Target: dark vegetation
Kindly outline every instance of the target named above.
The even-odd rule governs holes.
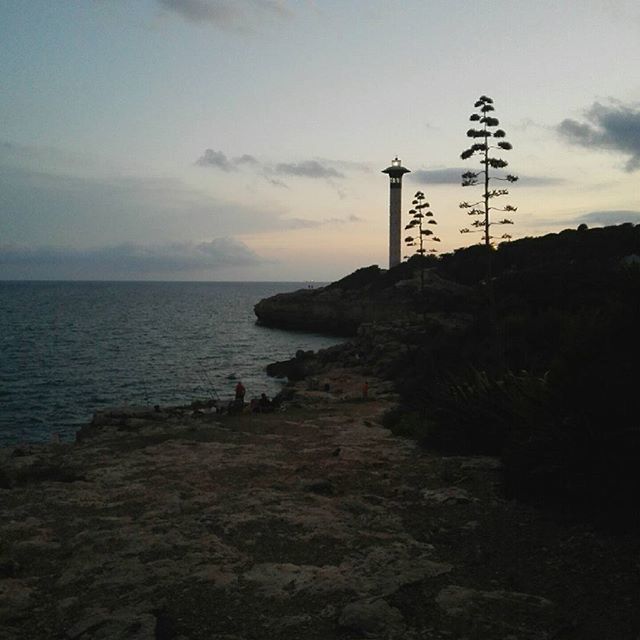
[[[404,406],[387,419],[394,431],[418,438],[423,444],[450,453],[498,454],[504,461],[506,490],[511,496],[598,519],[608,525],[637,525],[637,489],[640,485],[640,395],[638,388],[640,309],[640,227],[627,224],[609,228],[573,230],[501,244],[497,249],[477,245],[429,261],[442,277],[472,286],[477,295],[471,297],[472,326],[464,333],[433,332],[429,327],[397,373]],[[410,262],[397,269],[410,269]],[[494,274],[488,284],[486,274]]]

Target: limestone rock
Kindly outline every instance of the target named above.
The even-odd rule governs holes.
[[[32,603],[33,595],[33,590],[26,580],[12,578],[0,580],[0,628],[7,622],[22,617],[26,612]]]
[[[318,370],[319,363],[313,351],[308,352],[298,351],[294,357],[288,360],[272,363],[267,366],[266,371],[269,376],[280,378],[287,378],[291,381],[296,381],[301,380],[313,374]]]
[[[84,617],[66,630],[66,635],[69,640],[74,640],[94,631],[107,622],[108,618],[108,612],[104,609],[98,609],[87,613]]]
[[[449,505],[456,504],[466,504],[471,502],[474,500],[467,491],[461,488],[453,486],[435,489],[427,489],[423,490],[422,494],[426,501],[438,504],[445,504]]]
[[[510,633],[519,640],[532,640],[548,637],[547,630],[557,627],[557,616],[552,602],[545,598],[530,594],[500,590],[483,591],[456,585],[449,585],[441,590],[436,597],[436,603],[447,615],[459,619],[464,625],[473,624],[477,628],[481,628],[488,637],[506,637]]]
[[[370,548],[364,557],[348,557],[339,565],[298,565],[291,563],[264,563],[255,565],[243,575],[244,579],[257,584],[265,595],[281,599],[291,597],[299,593],[310,595],[326,594],[337,590],[354,592],[365,598],[383,597],[394,593],[404,585],[448,573],[452,568],[451,564],[438,562],[431,560],[432,546],[408,538],[406,542],[396,542],[390,545]]]
[[[156,640],[156,631],[157,621],[155,616],[151,613],[143,613],[128,609],[124,609],[112,612],[102,609],[91,612],[88,616],[72,626],[66,632],[67,640]]]
[[[386,323],[400,318],[404,320],[419,319],[421,315],[416,309],[415,299],[420,283],[419,273],[412,264],[405,263],[389,271],[383,271],[376,265],[360,269],[339,281],[317,289],[305,289],[277,295],[262,300],[253,308],[260,324],[282,328],[319,331],[349,336],[355,335],[359,326],[365,323]],[[433,269],[425,269],[424,274],[424,289],[421,295],[430,310],[442,310],[467,309],[472,301],[471,288],[444,278]]]
[[[391,606],[383,599],[372,599],[353,602],[345,606],[341,613],[338,623],[340,627],[366,636],[384,633],[384,637],[388,638],[400,636],[404,629],[404,620],[400,611],[396,608]]]
[[[306,481],[302,485],[302,489],[308,492],[315,493],[320,495],[331,496],[335,495],[336,489],[330,479],[323,478]]]
[[[497,471],[502,469],[503,465],[499,458],[487,456],[475,456],[470,458],[464,459],[460,466],[461,471],[462,470]]]

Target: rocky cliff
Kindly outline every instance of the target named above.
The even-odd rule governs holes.
[[[442,278],[434,269],[427,269],[423,272],[424,284],[422,288],[419,272],[412,263],[405,263],[389,271],[382,270],[377,266],[365,267],[334,283],[318,289],[304,289],[289,293],[280,294],[261,300],[254,308],[259,323],[268,326],[352,336],[356,334],[359,327],[366,323],[387,323],[399,320],[416,321],[428,310],[465,310],[471,303],[471,288]]]

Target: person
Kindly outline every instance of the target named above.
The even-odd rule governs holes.
[[[262,392],[259,402],[259,407],[261,412],[267,412],[271,411],[272,407],[272,405],[271,401],[264,392],[263,394]]]
[[[246,390],[244,386],[239,380],[235,388],[235,397],[236,405],[240,406],[240,407],[244,406],[244,401]]]
[[[368,400],[369,387],[368,383],[365,379],[362,389],[362,398],[366,400],[367,398]]]

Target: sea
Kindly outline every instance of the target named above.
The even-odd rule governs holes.
[[[269,363],[293,357],[297,350],[318,350],[341,342],[337,337],[272,329],[257,325],[253,307],[261,298],[306,287],[307,283],[257,282],[34,282],[0,281],[0,442],[2,446],[28,443],[73,440],[78,429],[89,422],[95,410],[116,406],[177,405],[210,398],[230,399],[238,379],[247,387],[247,399],[264,393],[273,397],[286,381],[269,378],[264,370]]]

